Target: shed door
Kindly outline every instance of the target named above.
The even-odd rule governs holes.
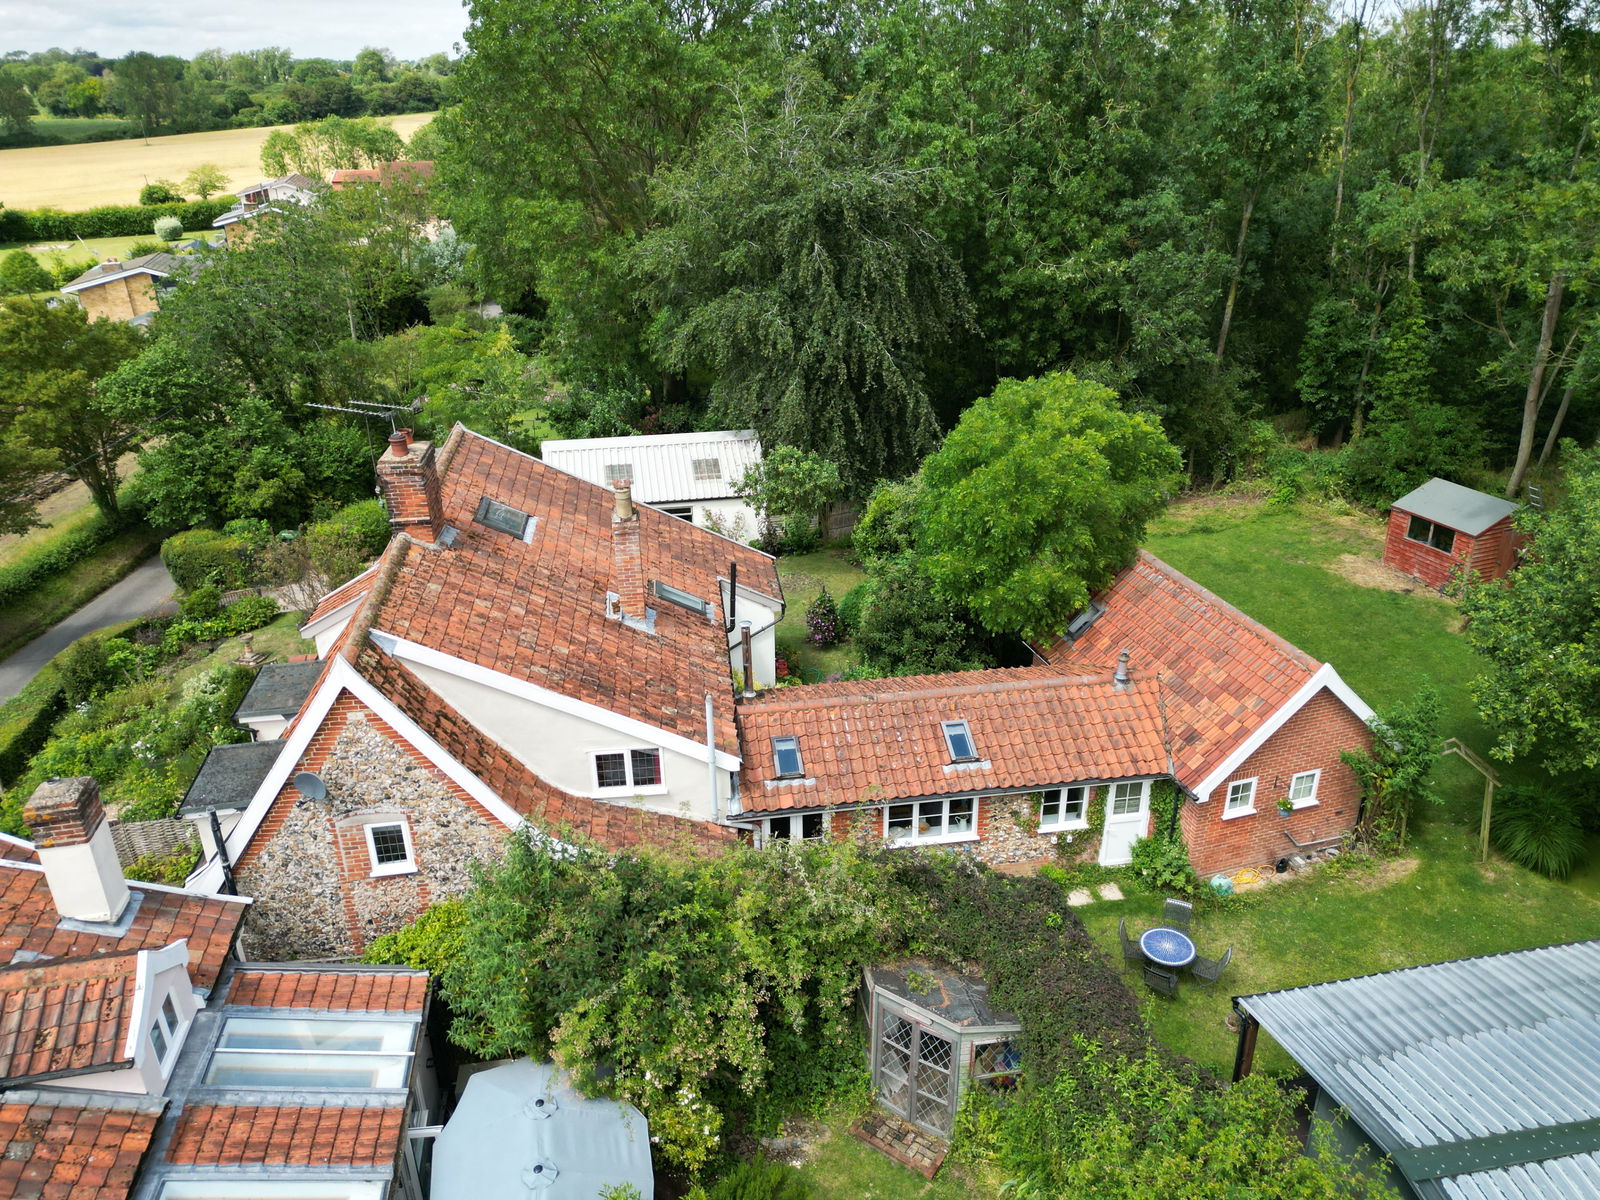
[[[953,1042],[931,1031],[917,1027],[897,1014],[884,1009],[881,1013],[876,1086],[879,1100],[896,1114],[941,1137],[949,1137],[953,1125],[955,1056]]]

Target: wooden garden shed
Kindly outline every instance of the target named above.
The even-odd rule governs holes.
[[[1518,507],[1516,503],[1436,477],[1394,502],[1391,508],[1383,561],[1437,589],[1445,587],[1458,567],[1488,580],[1505,576],[1515,564],[1522,539],[1512,526],[1512,518]]]
[[[961,1094],[973,1084],[1002,1091],[1015,1086],[1021,1063],[1016,1039],[1022,1029],[1014,1016],[991,1006],[987,986],[981,979],[926,960],[916,959],[867,969],[865,981],[871,1043],[871,1078],[878,1102],[900,1118],[941,1138],[949,1138]]]

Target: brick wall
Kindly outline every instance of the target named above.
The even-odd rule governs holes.
[[[76,294],[90,320],[103,319],[127,321],[140,314],[155,310],[157,306],[152,278],[146,274],[138,274],[86,289]]]
[[[410,442],[403,454],[393,454],[393,445],[380,456],[376,465],[377,480],[390,518],[391,530],[396,533],[408,531],[424,542],[434,542],[444,526],[441,492],[433,444],[426,442]]]
[[[1341,750],[1370,746],[1372,736],[1366,725],[1326,688],[1316,695],[1255,753],[1215,789],[1207,803],[1184,802],[1180,819],[1195,869],[1203,876],[1244,867],[1266,867],[1297,850],[1287,834],[1302,843],[1342,834],[1354,827],[1359,813],[1359,785],[1353,772],[1338,759]],[[1275,801],[1287,792],[1292,774],[1320,768],[1316,805],[1294,810],[1287,818],[1279,814]],[[1228,784],[1256,777],[1255,814],[1223,820]]]
[[[501,855],[507,832],[503,825],[348,692],[341,694],[295,769],[314,771],[328,784],[328,798],[309,802],[289,783],[282,789],[236,867],[240,893],[255,897],[245,939],[251,957],[270,960],[358,955],[372,938],[406,924],[435,900],[464,892],[470,884],[470,863]],[[373,878],[363,818],[380,814],[404,817],[410,829],[417,872]]]

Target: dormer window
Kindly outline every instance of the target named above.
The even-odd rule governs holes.
[[[722,474],[720,458],[697,458],[692,461],[694,479],[698,481],[712,481],[719,480]]]
[[[474,519],[477,523],[525,541],[530,540],[535,520],[531,516],[503,503],[484,497],[477,508]]]
[[[801,754],[796,736],[773,737],[772,742],[776,772],[778,778],[800,778],[804,772]]]
[[[966,720],[942,722],[942,729],[949,753],[951,762],[974,762],[978,757]]]
[[[1104,605],[1096,601],[1091,601],[1086,607],[1072,618],[1066,629],[1067,638],[1075,639],[1086,631],[1105,611]]]

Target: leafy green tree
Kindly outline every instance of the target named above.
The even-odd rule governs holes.
[[[16,413],[10,428],[27,443],[54,456],[58,467],[84,482],[101,513],[112,522],[119,520],[117,460],[127,451],[138,428],[122,418],[100,395],[101,379],[138,353],[141,343],[139,331],[121,322],[91,321],[79,306],[52,306],[33,299],[11,299],[0,306],[0,405]]]
[[[18,249],[8,252],[0,262],[0,296],[14,295],[53,290],[56,283],[51,276],[27,250]]]
[[[138,123],[144,136],[148,137],[151,129],[171,121],[177,110],[181,97],[184,62],[172,56],[159,57],[144,51],[135,51],[114,63],[110,96],[112,105],[127,118]]]
[[[1177,487],[1180,456],[1152,417],[1123,411],[1111,390],[1063,372],[1024,381],[1003,380],[991,395],[975,402],[923,467],[924,485],[917,551],[924,571],[947,601],[967,603],[978,621],[991,632],[1041,640],[1055,636],[1098,588],[1133,559],[1148,520],[1160,513]]]
[[[392,55],[386,50],[366,47],[357,54],[352,64],[352,74],[358,82],[384,82],[389,78],[393,62]]]
[[[1380,847],[1395,850],[1405,847],[1409,823],[1424,803],[1437,804],[1441,798],[1433,789],[1433,772],[1438,759],[1440,697],[1431,687],[1424,687],[1408,700],[1393,705],[1369,721],[1374,737],[1371,749],[1341,751],[1340,759],[1354,771],[1362,787],[1362,831]]]
[[[870,592],[854,631],[853,642],[863,662],[874,672],[887,675],[918,675],[991,667],[1000,663],[992,639],[980,628],[968,606],[945,598],[912,559],[899,559],[880,565],[872,578]]]
[[[226,189],[228,182],[227,174],[215,163],[202,163],[194,167],[185,177],[182,185],[185,190],[197,196],[202,200],[207,200],[213,195]]]
[[[671,367],[690,373],[708,371],[714,418],[759,429],[766,443],[801,446],[840,463],[847,483],[855,488],[910,468],[934,443],[936,428],[923,376],[930,353],[963,327],[971,313],[960,272],[937,239],[919,221],[923,178],[873,150],[867,108],[838,104],[815,77],[796,71],[769,104],[742,98],[737,112],[705,142],[692,162],[657,177],[656,190],[671,218],[640,241],[633,257],[658,311],[652,338]]]
[[[293,130],[274,130],[263,143],[261,151],[262,168],[269,174],[279,176],[294,172],[325,180],[337,169],[371,167],[402,158],[405,143],[391,127],[371,117],[349,119],[335,115],[297,125]]]
[[[177,184],[167,180],[157,180],[146,184],[140,189],[138,201],[140,205],[155,205],[182,202],[184,197],[177,189]]]
[[[1517,527],[1532,538],[1520,566],[1501,583],[1482,583],[1465,588],[1462,598],[1468,642],[1490,662],[1490,670],[1474,684],[1473,693],[1481,715],[1497,735],[1495,754],[1510,761],[1537,756],[1552,774],[1600,769],[1600,709],[1594,702],[1600,683],[1600,506],[1600,450],[1580,450],[1570,442],[1563,446],[1566,491],[1561,501],[1545,511],[1524,509],[1517,519]]]
[[[27,90],[20,76],[13,69],[0,67],[0,127],[11,137],[23,137],[32,133],[32,119],[38,109],[33,97]]]
[[[838,464],[820,455],[785,445],[766,448],[761,462],[749,468],[741,479],[735,482],[734,491],[761,514],[769,541],[800,531],[816,529],[820,535],[827,507],[839,499],[844,491]]]

